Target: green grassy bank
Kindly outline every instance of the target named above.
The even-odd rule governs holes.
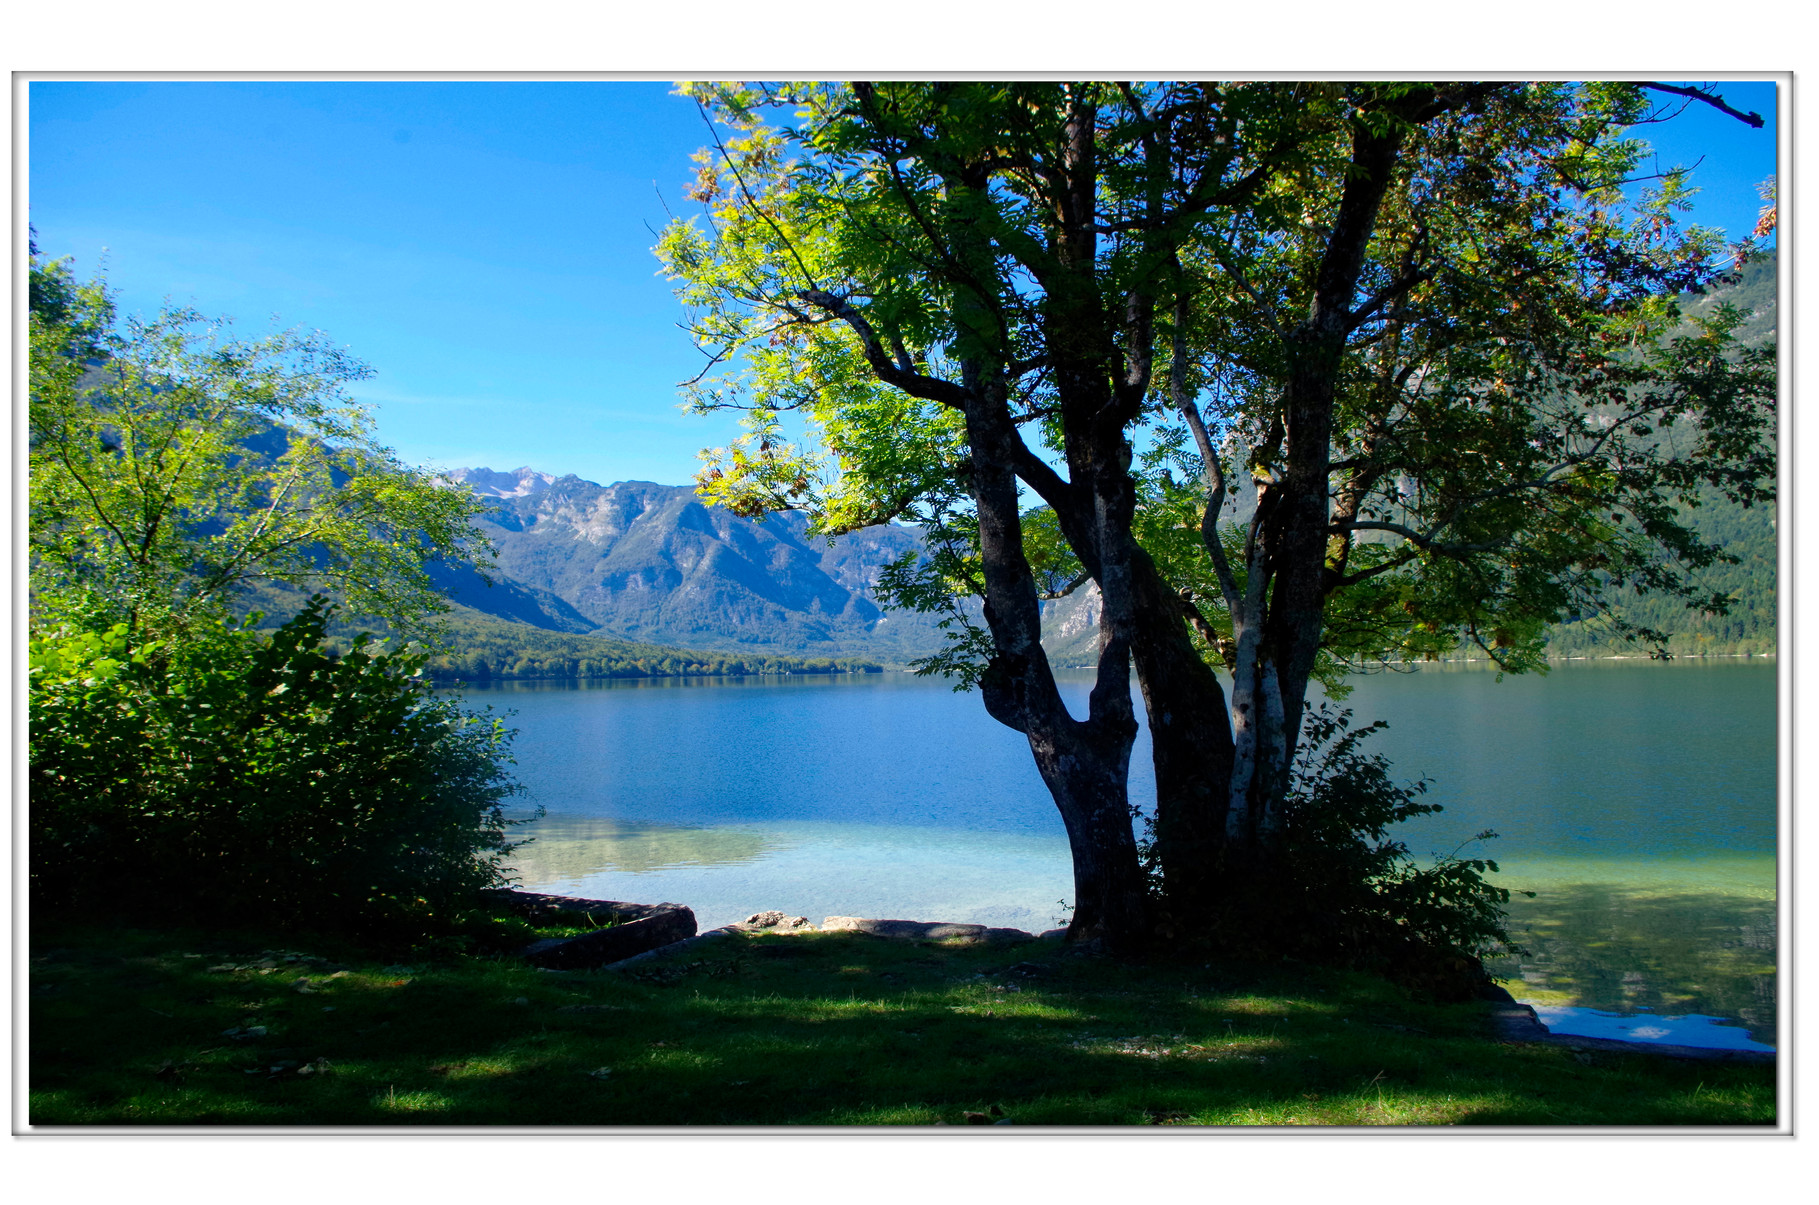
[[[70,928],[34,932],[30,957],[29,1121],[35,1126],[619,1126],[1078,1125],[1769,1125],[1775,1121],[1775,1069],[1498,1042],[1490,1035],[1484,1005],[1425,1005],[1379,979],[1301,966],[1126,965],[1072,954],[1051,943],[982,947],[901,943],[853,933],[738,936],[638,971],[541,972],[501,955],[413,955],[408,962],[270,934]]]

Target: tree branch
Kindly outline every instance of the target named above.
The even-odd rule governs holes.
[[[841,320],[859,337],[866,359],[879,379],[910,394],[958,409],[964,407],[967,395],[966,389],[951,382],[904,369],[895,362],[864,315],[839,296],[820,290],[805,290],[797,293],[797,297]]]
[[[1233,640],[1219,635],[1198,607],[1192,591],[1184,588],[1178,592],[1178,597],[1190,624],[1206,643],[1217,652],[1228,671],[1235,669],[1236,644]]]
[[[1185,303],[1178,298],[1175,309],[1173,340],[1169,378],[1171,399],[1189,426],[1202,461],[1204,483],[1208,492],[1208,500],[1201,519],[1201,535],[1215,569],[1228,609],[1235,614],[1242,596],[1218,535],[1217,523],[1222,509],[1225,485],[1222,464],[1196,404],[1186,385]]]
[[[1052,601],[1061,599],[1070,595],[1077,589],[1091,580],[1091,574],[1084,570],[1056,591],[1038,592],[1038,598],[1043,601]]]
[[[778,224],[755,198],[733,159],[726,149],[705,106],[697,100],[697,108],[716,146],[751,208],[760,215],[771,228],[803,274],[803,279],[812,286],[816,284],[816,278],[798,254],[794,245]]]
[[[1419,271],[1406,272],[1377,292],[1362,305],[1353,310],[1346,323],[1346,330],[1351,331],[1364,324],[1383,306],[1437,275],[1440,268],[1436,265]]]
[[[1753,112],[1745,113],[1730,106],[1721,97],[1698,88],[1679,86],[1644,80],[1638,85],[1642,88],[1687,97],[1706,103],[1754,128],[1763,128],[1765,123],[1760,114]]]
[[[1417,552],[1406,550],[1383,563],[1348,575],[1336,577],[1329,588],[1328,593],[1353,585],[1394,569],[1416,558]]]
[[[1473,553],[1494,551],[1503,546],[1495,543],[1483,544],[1454,544],[1444,543],[1436,539],[1433,532],[1423,533],[1402,524],[1371,520],[1352,520],[1344,523],[1332,525],[1329,530],[1337,534],[1352,531],[1377,530],[1399,535],[1421,548],[1451,556],[1463,556]]]

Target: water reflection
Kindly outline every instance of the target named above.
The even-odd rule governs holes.
[[[1511,935],[1530,952],[1519,959],[1505,959],[1491,968],[1520,1000],[1541,1007],[1576,1006],[1624,1016],[1650,1011],[1665,1016],[1704,1015],[1740,1020],[1757,1043],[1773,1043],[1777,1024],[1776,979],[1777,922],[1774,898],[1712,891],[1666,891],[1619,883],[1555,883],[1532,899],[1511,899]]]
[[[1725,1023],[1724,1018],[1694,1014],[1683,1016],[1658,1016],[1646,1011],[1632,1014],[1613,1013],[1595,1009],[1543,1004],[1534,1007],[1539,1019],[1551,1033],[1622,1041],[1716,1049],[1773,1052],[1775,1046],[1756,1041],[1743,1029]]]
[[[705,928],[772,907],[813,918],[840,913],[1048,928],[1074,890],[1063,829],[1020,736],[986,718],[976,697],[951,693],[948,683],[889,673],[817,677],[509,683],[469,692],[469,702],[514,712],[519,775],[550,815],[519,859],[525,887],[586,896],[689,903]],[[1745,662],[1577,662],[1543,678],[1497,678],[1482,665],[1440,665],[1355,680],[1358,723],[1381,717],[1392,725],[1371,743],[1403,779],[1428,774],[1444,813],[1414,821],[1398,834],[1418,856],[1451,850],[1482,828],[1504,834],[1479,852],[1503,864],[1499,885],[1541,892],[1513,900],[1516,934],[1534,956],[1499,968],[1519,997],[1554,1006],[1731,1017],[1750,1025],[1758,1040],[1773,1041],[1775,1021],[1776,702],[1773,664]],[[1132,751],[1132,799],[1154,799],[1146,734]],[[1091,673],[1058,673],[1071,710],[1083,715]]]
[[[601,691],[684,691],[726,688],[760,690],[784,687],[826,687],[832,685],[862,685],[886,680],[883,674],[782,674],[731,676],[715,676],[505,680],[461,683],[456,689],[465,694],[496,695],[566,693]]]
[[[1361,722],[1383,718],[1390,727],[1370,740],[1369,750],[1389,758],[1398,777],[1428,776],[1434,782],[1426,801],[1443,805],[1446,812],[1414,821],[1399,833],[1417,853],[1448,850],[1482,828],[1501,833],[1488,852],[1500,861],[1545,857],[1580,860],[1619,859],[1637,863],[1664,858],[1700,859],[1722,854],[1771,856],[1777,845],[1777,721],[1774,667],[1741,660],[1704,662],[1597,661],[1572,663],[1545,676],[1506,675],[1463,663],[1349,679],[1357,688],[1347,702]]]

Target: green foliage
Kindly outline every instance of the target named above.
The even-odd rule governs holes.
[[[503,799],[513,793],[505,729],[423,695],[420,652],[381,652],[363,636],[338,653],[325,642],[331,607],[320,595],[269,636],[228,621],[233,602],[252,585],[328,585],[353,609],[414,633],[444,607],[426,571],[436,559],[471,560],[480,547],[469,521],[482,508],[466,491],[443,489],[372,442],[370,417],[344,391],[370,371],[318,333],[286,332],[248,341],[191,311],[168,307],[154,318],[121,317],[102,282],[76,283],[66,263],[41,263],[34,253],[31,266],[30,460],[30,869],[33,900],[44,907],[105,908],[127,900],[135,914],[181,914],[226,908],[246,918],[350,927],[422,926],[503,879]]]
[[[1510,942],[1504,911],[1510,893],[1485,879],[1499,870],[1494,860],[1451,854],[1423,867],[1410,856],[1406,843],[1387,836],[1393,825],[1443,809],[1422,800],[1427,782],[1397,783],[1385,758],[1365,752],[1361,743],[1386,722],[1350,729],[1350,712],[1323,705],[1308,716],[1285,807],[1285,822],[1267,866],[1229,867],[1238,876],[1267,875],[1268,891],[1232,890],[1211,938],[1217,945],[1255,954],[1275,952],[1381,972],[1442,995],[1468,994],[1481,959],[1520,950]],[[1492,840],[1497,834],[1485,830],[1472,841]]]
[[[466,491],[444,489],[373,441],[371,418],[344,390],[371,371],[318,332],[287,331],[249,340],[191,310],[167,307],[154,318],[121,317],[101,281],[76,285],[66,264],[33,262],[30,328],[30,539],[34,619],[45,624],[100,617],[154,637],[224,616],[230,598],[254,581],[274,581],[331,589],[356,612],[414,627],[444,607],[425,570],[437,558],[471,561],[485,551],[469,522],[483,507]]]
[[[909,663],[918,676],[940,675],[954,680],[956,692],[976,690],[995,648],[989,633],[975,622],[976,613],[965,604],[984,593],[977,517],[968,511],[954,509],[952,499],[932,500],[924,527],[925,549],[921,552],[912,551],[882,567],[872,589],[880,605],[894,610],[940,616],[935,625],[946,641],[940,650]],[[1050,548],[1051,564],[1065,566],[1070,556],[1063,546]],[[1043,539],[1040,522],[1035,529],[1037,541]]]
[[[1282,384],[1298,351],[1286,334],[1309,309],[1359,135],[1399,132],[1401,156],[1370,237],[1336,383],[1330,481],[1339,501],[1325,587],[1328,626],[1314,675],[1332,685],[1349,666],[1481,649],[1511,671],[1542,667],[1550,624],[1599,613],[1618,634],[1648,642],[1661,633],[1621,603],[1632,589],[1721,614],[1729,603],[1699,580],[1725,554],[1683,521],[1685,502],[1708,487],[1741,501],[1772,499],[1774,365],[1758,303],[1773,293],[1773,265],[1740,260],[1735,313],[1721,290],[1696,302],[1676,294],[1713,283],[1717,233],[1681,224],[1692,179],[1678,167],[1641,193],[1625,186],[1649,150],[1635,132],[1666,115],[1633,83],[1488,84],[1477,99],[1415,122],[1404,112],[1423,84],[977,84],[881,84],[867,106],[847,84],[689,85],[725,132],[703,163],[696,191],[707,221],[673,223],[658,249],[717,374],[689,388],[698,408],[751,407],[753,437],[717,454],[703,487],[755,507],[804,506],[842,527],[909,512],[943,497],[963,456],[951,410],[886,385],[893,373],[941,377],[975,343],[1018,376],[1046,364],[1038,319],[1058,282],[1041,174],[1027,167],[1063,92],[1090,96],[1103,130],[1096,206],[1107,233],[1094,278],[1107,308],[1146,292],[1178,293],[1182,384],[1205,406],[1229,490],[1280,478]],[[1134,527],[1146,550],[1219,635],[1233,626],[1193,522],[1201,465],[1180,431],[1155,427]],[[1013,408],[1060,452],[1053,387],[1038,374],[1012,382]],[[988,230],[998,258],[981,266],[952,264],[948,226]],[[853,327],[810,299],[840,298],[878,337],[870,361]],[[782,440],[781,413],[802,414],[820,437],[819,453]],[[1242,175],[1241,201],[1209,204],[1208,190]],[[1166,238],[1148,233],[1156,203],[1182,224]],[[978,188],[948,188],[960,163],[981,164]],[[1151,423],[1170,409],[1159,397],[1144,408]],[[793,114],[793,124],[766,126],[766,111]]]
[[[705,220],[672,223],[658,249],[710,364],[689,392],[698,408],[746,408],[753,433],[703,476],[715,495],[874,522],[968,508],[955,483],[970,480],[987,540],[966,539],[886,573],[883,598],[931,613],[978,589],[968,563],[989,548],[995,644],[954,609],[949,651],[923,665],[974,682],[987,652],[1009,675],[1028,665],[1029,596],[1055,588],[1058,534],[1101,577],[1107,625],[1137,648],[1156,751],[1168,904],[1191,912],[1217,896],[1223,932],[1328,957],[1465,966],[1503,937],[1486,861],[1456,858],[1416,869],[1387,827],[1426,809],[1322,720],[1303,735],[1307,683],[1364,663],[1438,656],[1469,643],[1512,672],[1544,668],[1549,625],[1594,613],[1644,642],[1667,638],[1610,605],[1634,589],[1723,614],[1730,601],[1698,580],[1727,555],[1686,520],[1704,489],[1745,508],[1774,499],[1775,352],[1739,341],[1745,315],[1721,303],[1691,314],[1679,299],[1714,282],[1717,232],[1680,225],[1691,183],[1679,169],[1639,193],[1628,187],[1648,151],[1633,129],[1666,116],[1635,82],[1326,83],[889,82],[690,86],[716,131],[694,191]],[[1157,673],[1157,662],[1196,654],[1230,670],[1229,725],[1192,715],[1211,677]],[[778,437],[783,412],[858,438],[806,452]],[[1013,477],[1063,517],[1010,513]],[[964,410],[969,445],[939,442],[939,420]],[[1158,438],[1132,478],[1130,436],[1148,428]],[[1082,878],[1112,873],[1098,851],[1075,862]],[[1060,748],[1019,716],[1039,759]],[[1294,751],[1330,743],[1319,762],[1290,765]],[[1019,550],[1012,519],[1035,520]],[[867,426],[897,394],[890,423]]]
[[[1409,858],[1406,843],[1386,838],[1389,828],[1406,820],[1441,811],[1440,805],[1421,802],[1427,783],[1398,784],[1390,777],[1388,760],[1361,750],[1362,739],[1388,725],[1382,720],[1358,730],[1349,729],[1349,712],[1323,707],[1308,717],[1305,746],[1297,758],[1284,837],[1310,915],[1336,921],[1339,929],[1324,936],[1341,948],[1382,950],[1401,942],[1484,957],[1508,948],[1503,912],[1510,893],[1487,882],[1483,876],[1498,871],[1495,861],[1449,854],[1422,868]],[[1473,842],[1493,839],[1497,834],[1488,830],[1473,836]],[[1322,895],[1350,892],[1353,899],[1320,899]]]
[[[125,622],[35,632],[30,642],[30,876],[35,907],[129,907],[134,915],[228,913],[249,920],[371,927],[426,924],[506,880],[500,861],[509,848],[501,803],[518,790],[506,771],[509,734],[500,721],[467,716],[454,701],[428,697],[419,678],[420,652],[377,652],[363,640],[338,657],[322,648],[329,607],[321,597],[269,638],[215,621],[191,623],[183,641],[134,643]]]
[[[1681,168],[1626,200],[1622,183],[1647,149],[1630,127],[1661,117],[1631,84],[1518,84],[1405,132],[1400,164],[1376,218],[1337,376],[1328,475],[1333,505],[1326,560],[1324,652],[1341,664],[1434,657],[1467,645],[1515,671],[1542,667],[1550,624],[1601,613],[1618,632],[1649,643],[1657,634],[1621,604],[1633,589],[1719,611],[1700,578],[1724,555],[1686,521],[1686,502],[1707,487],[1743,502],[1772,500],[1775,378],[1771,320],[1747,312],[1773,293],[1773,264],[1745,263],[1735,282],[1694,298],[1718,280],[1715,232],[1678,224],[1691,183]],[[1317,155],[1272,180],[1265,199],[1183,250],[1183,266],[1203,284],[1182,313],[1183,382],[1198,393],[1231,490],[1273,480],[1284,469],[1278,408],[1296,350],[1283,336],[1310,303],[1343,179],[1330,156]],[[1358,90],[1366,109],[1391,96],[1375,86]]]
[[[875,173],[851,170],[854,127],[836,122],[817,131],[818,153],[800,159],[785,153],[803,149],[788,133],[762,124],[757,110],[779,99],[771,90],[728,84],[698,84],[684,91],[713,108],[726,134],[717,152],[703,152],[694,199],[703,204],[707,230],[697,220],[675,221],[654,248],[690,315],[690,329],[700,347],[713,353],[718,371],[686,386],[685,395],[698,411],[729,407],[746,410],[749,435],[727,448],[711,450],[698,482],[703,496],[749,515],[791,506],[809,510],[817,531],[833,534],[901,517],[927,522],[929,500],[954,499],[966,452],[962,419],[951,408],[883,386],[873,379],[859,343],[845,326],[816,317],[802,299],[806,291],[826,289],[867,294],[868,313],[903,365],[936,372],[946,363],[944,299],[928,293],[926,238],[895,194],[899,185],[928,193],[930,180],[894,181]],[[783,90],[823,117],[838,110],[846,91],[839,85],[804,84]],[[804,420],[816,439],[812,450],[784,440],[778,420],[784,412]]]
[[[36,321],[57,336],[52,345],[58,354],[85,361],[103,354],[100,339],[114,318],[113,302],[99,282],[79,283],[67,260],[44,261],[39,258],[34,229],[31,233],[28,292],[29,310]]]

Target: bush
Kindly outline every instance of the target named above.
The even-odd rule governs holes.
[[[1309,717],[1288,800],[1283,838],[1290,890],[1279,898],[1290,926],[1300,932],[1305,945],[1352,962],[1405,975],[1428,976],[1437,964],[1466,959],[1476,968],[1483,958],[1509,949],[1504,910],[1510,893],[1483,878],[1499,868],[1490,859],[1448,855],[1425,867],[1414,862],[1405,843],[1387,838],[1390,827],[1403,821],[1444,809],[1420,800],[1428,785],[1423,779],[1404,785],[1391,780],[1388,760],[1362,750],[1361,741],[1387,724],[1380,720],[1358,730],[1349,729],[1350,712],[1324,707]],[[1493,839],[1497,833],[1487,830],[1473,836],[1473,843]]]
[[[1482,960],[1511,949],[1503,911],[1510,895],[1483,877],[1498,870],[1495,861],[1452,854],[1423,867],[1410,856],[1407,845],[1388,836],[1392,825],[1443,809],[1422,799],[1427,782],[1396,783],[1386,759],[1362,750],[1364,738],[1387,726],[1382,720],[1352,731],[1349,711],[1324,706],[1308,717],[1285,804],[1284,823],[1269,857],[1226,868],[1207,943],[1225,953],[1248,957],[1288,956],[1382,973],[1437,996],[1463,998],[1487,981]],[[1497,835],[1485,830],[1472,839],[1481,842]]]
[[[325,629],[332,608],[320,597],[268,638],[219,622],[192,625],[181,643],[131,645],[125,624],[94,631],[67,625],[30,642],[30,876],[34,905],[174,916],[233,915],[239,919],[367,929],[425,922],[471,904],[478,890],[505,884],[501,858],[511,847],[501,803],[520,789],[507,773],[510,734],[499,721],[468,716],[451,700],[430,698],[418,677],[421,654],[378,651],[363,637],[341,656],[324,650]]]

